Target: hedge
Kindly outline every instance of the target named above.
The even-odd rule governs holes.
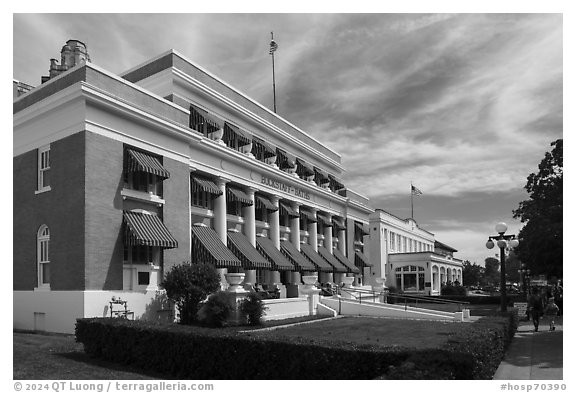
[[[463,327],[462,332],[450,337],[447,345],[437,349],[419,349],[394,346],[386,347],[307,338],[275,336],[263,337],[256,334],[178,325],[174,324],[168,325],[142,321],[133,321],[115,318],[100,318],[78,319],[76,326],[76,341],[83,343],[86,354],[105,360],[129,365],[178,379],[316,379],[490,379],[502,358],[509,339],[515,330],[512,318],[490,317]]]

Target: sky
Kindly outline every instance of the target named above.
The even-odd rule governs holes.
[[[118,74],[172,48],[254,100],[272,109],[272,62],[268,50],[272,30],[279,49],[275,53],[277,113],[341,155],[345,173],[341,178],[347,187],[370,198],[370,205],[406,219],[411,216],[410,184],[414,184],[423,194],[414,198],[414,218],[420,227],[435,234],[436,239],[458,250],[456,257],[480,264],[495,253],[484,246],[489,235],[495,235],[495,223],[507,222],[510,234],[517,234],[522,225],[511,213],[528,195],[524,189],[528,175],[536,171],[551,142],[563,137],[563,15],[558,13],[481,14],[477,13],[434,14],[359,13],[187,14],[13,14],[13,78],[36,86],[42,76],[48,74],[50,57],[60,59],[60,49],[69,38],[86,42],[92,63]]]

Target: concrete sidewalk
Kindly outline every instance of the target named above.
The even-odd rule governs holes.
[[[532,321],[521,321],[513,340],[493,378],[495,380],[563,380],[563,334],[562,317],[556,319],[556,330],[549,332],[549,323],[546,319],[540,321],[539,331],[535,333]]]

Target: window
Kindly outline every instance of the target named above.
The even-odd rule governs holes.
[[[194,206],[203,208],[208,210],[212,210],[213,206],[212,199],[213,201],[213,195],[207,191],[197,190],[192,190],[191,195],[191,205]]]
[[[48,191],[51,189],[50,184],[50,145],[48,145],[38,149],[38,178],[37,191]]]
[[[124,174],[125,188],[144,192],[151,193],[158,196],[162,196],[162,179],[159,179],[156,175],[146,172],[140,171],[135,172],[129,172]]]
[[[150,283],[150,272],[138,272],[137,279],[138,285],[149,285]]]
[[[49,253],[50,233],[49,229],[46,225],[42,225],[39,229],[37,235],[37,251],[38,273],[38,288],[50,288],[50,262]]]
[[[396,234],[394,232],[390,232],[390,249],[391,251],[395,250],[395,238]]]
[[[226,210],[226,214],[240,217],[242,216],[242,205],[240,201],[227,199],[226,203],[227,205]]]

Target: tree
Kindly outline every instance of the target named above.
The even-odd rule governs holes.
[[[531,199],[520,202],[518,209],[513,211],[514,218],[518,218],[525,224],[519,233],[520,244],[517,248],[518,258],[535,274],[544,274],[548,276],[562,277],[563,269],[563,140],[559,139],[551,143],[552,151],[546,153],[544,158],[539,165],[539,171],[528,176],[525,187]]]
[[[489,257],[485,259],[485,265],[483,279],[484,283],[491,286],[496,286],[500,281],[500,268],[499,270],[500,262],[497,258]]]
[[[514,251],[510,250],[509,254],[506,259],[506,274],[507,280],[513,283],[518,283],[522,280],[519,270],[521,267],[521,263],[518,257]]]
[[[182,264],[173,266],[171,270],[167,273],[165,278],[161,285],[166,290],[166,294],[168,298],[175,302],[180,312],[180,324],[191,324],[197,320],[197,313],[201,302],[210,294],[216,291],[220,288],[220,277],[213,265],[206,263],[197,263],[193,264],[186,262]]]
[[[481,278],[483,274],[483,267],[475,263],[471,263],[471,262],[467,260],[463,262],[463,270],[462,274],[463,278],[463,286],[478,286],[481,282]]]

